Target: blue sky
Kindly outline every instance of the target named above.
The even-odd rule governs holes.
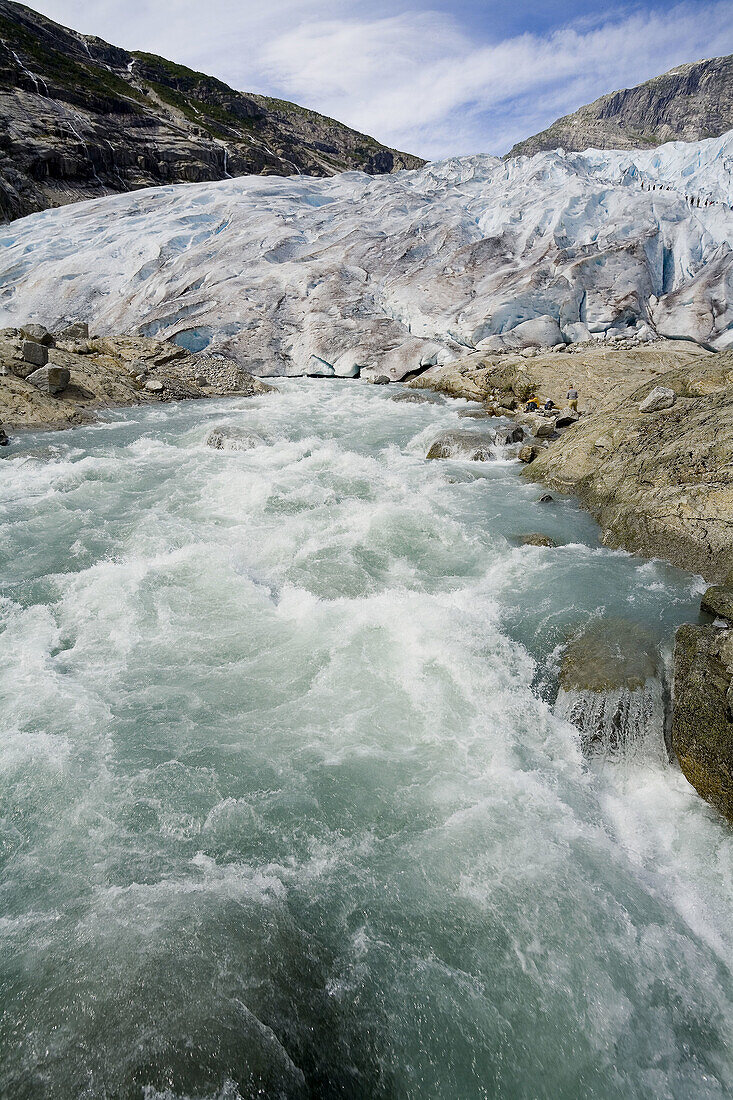
[[[601,94],[639,82],[687,61],[733,52],[733,0],[688,0],[678,3],[646,2],[611,6],[598,0],[513,0],[433,0],[429,3],[393,0],[145,0],[39,0],[34,6],[62,23],[127,47],[149,50],[218,76],[237,88],[289,98],[341,120],[392,145],[433,159],[479,152],[503,153],[514,143]]]

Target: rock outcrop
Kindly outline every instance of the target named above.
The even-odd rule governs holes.
[[[133,53],[64,27],[22,5],[0,0],[0,218],[11,219],[51,206],[161,184],[221,179],[250,173],[284,175],[329,175],[353,168],[376,174],[421,166],[421,159],[391,149],[333,120],[285,101],[237,92],[222,82],[149,53]]]
[[[567,150],[651,148],[668,141],[693,141],[722,134],[733,128],[733,55],[683,65],[632,88],[605,95],[574,113],[559,119],[546,130],[515,145],[508,156],[532,155],[540,151],[561,147]]]
[[[49,357],[49,364],[35,369],[23,359],[24,342],[21,330],[0,330],[0,423],[7,432],[28,428],[63,428],[89,422],[100,409],[179,399],[234,395],[254,396],[270,392],[273,387],[252,376],[238,364],[224,358],[192,355],[171,342],[135,337],[113,337],[89,340],[86,325],[75,325],[53,336],[50,347],[39,345]]]
[[[681,768],[686,777],[702,796],[733,821],[733,654],[733,631],[686,624],[678,630],[675,643],[672,730],[672,744]]]

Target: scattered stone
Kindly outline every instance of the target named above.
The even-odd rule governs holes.
[[[36,342],[26,340],[23,344],[22,349],[22,353],[24,361],[38,367],[42,367],[46,365],[48,361],[48,350],[46,346]]]
[[[541,448],[535,445],[524,445],[518,453],[518,457],[521,462],[528,464],[534,461],[541,453]]]
[[[39,368],[29,375],[25,380],[43,392],[53,395],[61,394],[68,386],[70,381],[70,372],[67,368],[51,365],[47,365]]]
[[[684,775],[700,794],[733,822],[733,724],[728,696],[731,688],[731,647],[733,632],[712,627],[684,624],[677,632],[675,646],[671,735],[673,747]]]
[[[21,327],[21,335],[27,340],[47,347],[52,345],[54,341],[52,335],[44,326],[36,324],[31,324]]]
[[[491,432],[475,433],[468,431],[448,431],[433,442],[426,456],[427,459],[435,459],[458,458],[474,461],[486,461],[495,458],[492,448],[495,441],[495,434]]]
[[[662,386],[658,386],[653,388],[644,400],[639,404],[639,411],[643,413],[650,413],[670,408],[675,404],[676,398],[675,391],[667,387]]]
[[[145,382],[144,388],[147,392],[154,393],[160,393],[165,389],[163,384],[160,380],[154,379]]]
[[[554,539],[547,535],[540,533],[529,533],[518,537],[518,541],[519,545],[526,546],[554,548],[558,545]]]
[[[701,610],[733,622],[733,587],[726,584],[709,587],[701,598]]]

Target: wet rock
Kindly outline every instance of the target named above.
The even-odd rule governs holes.
[[[25,362],[37,367],[42,367],[46,365],[48,361],[48,350],[46,346],[36,342],[26,340],[22,346],[22,355]]]
[[[164,389],[163,383],[157,379],[151,379],[146,381],[144,385],[145,390],[150,393],[157,394],[162,393]]]
[[[431,399],[425,395],[415,392],[410,392],[404,391],[389,396],[391,400],[401,403],[409,403],[413,404],[422,403],[431,403]]]
[[[635,742],[653,735],[659,751],[663,752],[664,712],[657,646],[653,637],[639,625],[622,620],[600,619],[584,626],[571,637],[561,659],[558,696],[554,712],[579,728],[583,750],[587,753],[607,752],[612,754],[627,749]]]
[[[539,533],[530,533],[528,534],[520,535],[517,540],[519,545],[526,546],[554,548],[559,544],[551,537],[545,534]]]
[[[536,445],[526,445],[522,447],[518,453],[518,457],[521,462],[528,464],[534,461],[541,453],[542,449]]]
[[[495,440],[495,434],[487,432],[479,433],[458,430],[446,432],[435,440],[427,453],[426,458],[431,459],[461,458],[476,461],[487,461],[495,457],[492,450]]]
[[[733,726],[729,698],[732,677],[733,631],[686,624],[678,629],[675,642],[672,723],[671,731],[672,745],[683,773],[699,794],[733,822]]]
[[[66,368],[47,364],[28,375],[26,381],[41,391],[53,395],[61,394],[68,386],[70,381],[70,371]]]
[[[701,601],[701,610],[733,622],[733,586],[725,584],[709,587],[703,595]]]
[[[550,494],[543,494],[539,499],[539,503],[549,503],[554,502],[554,497]]]
[[[643,413],[650,413],[670,408],[675,404],[676,398],[675,391],[667,387],[662,386],[658,386],[653,388],[644,400],[639,404],[639,411]]]
[[[495,435],[495,442],[501,445],[507,445],[519,443],[523,441],[525,436],[524,429],[520,426],[516,425],[511,427],[498,429]]]
[[[52,335],[44,326],[36,324],[30,324],[22,327],[21,332],[22,336],[28,341],[39,344],[47,347],[52,345],[54,341]]]
[[[370,382],[375,385],[388,385],[390,381],[389,377],[385,375],[377,375],[369,379]]]
[[[473,419],[482,420],[488,418],[493,414],[486,409],[481,409],[477,410],[473,409],[465,410],[459,410],[458,415],[460,419]]]
[[[0,447],[4,447],[10,445],[10,439],[7,434],[5,430],[0,425]]]
[[[263,436],[252,430],[223,426],[211,430],[205,441],[207,446],[217,450],[243,451],[250,450],[267,442]]]

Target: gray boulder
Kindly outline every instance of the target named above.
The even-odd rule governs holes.
[[[267,443],[266,439],[255,431],[244,429],[239,429],[232,427],[223,426],[212,429],[205,440],[207,446],[217,450],[246,451]]]
[[[702,610],[729,621],[733,622],[733,586],[724,584],[709,587],[702,596],[701,605]]]
[[[29,375],[25,380],[41,391],[53,395],[61,394],[68,386],[70,381],[70,372],[67,368],[51,365],[47,365],[39,368]]]
[[[10,440],[7,434],[4,429],[0,425],[0,446],[4,447],[10,445]]]
[[[639,411],[643,413],[651,413],[670,408],[675,404],[676,396],[675,391],[667,387],[658,386],[653,388],[644,400],[639,404]]]
[[[53,336],[44,326],[36,324],[30,324],[22,327],[21,333],[26,340],[49,347],[53,344]]]
[[[84,340],[89,338],[89,327],[87,323],[77,321],[65,327],[59,334],[64,340]]]
[[[38,367],[42,367],[46,365],[48,361],[48,351],[47,347],[34,341],[26,340],[23,344],[22,349],[22,353],[24,361]]]
[[[426,455],[426,459],[438,459],[455,458],[476,461],[486,461],[495,458],[492,448],[495,442],[495,432],[475,432],[455,430],[445,432],[434,441]]]
[[[519,536],[517,539],[518,545],[525,546],[555,548],[558,544],[553,538],[545,534],[539,533],[530,533]]]
[[[523,428],[517,425],[505,428],[498,429],[495,436],[496,443],[503,445],[509,445],[523,442],[525,434]]]
[[[542,452],[541,448],[535,445],[531,445],[527,444],[521,448],[518,454],[518,457],[521,462],[528,464],[534,461]]]
[[[154,394],[158,394],[162,392],[164,388],[163,383],[157,379],[151,379],[145,383],[144,389],[148,392]]]
[[[571,426],[579,420],[579,415],[572,410],[566,409],[561,411],[555,420],[555,424],[556,428],[565,428]]]

